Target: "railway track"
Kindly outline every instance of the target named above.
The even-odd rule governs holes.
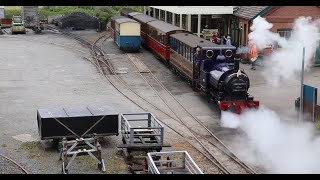
[[[214,151],[217,156],[221,157],[224,153],[229,158],[222,160],[220,160],[210,153],[210,154],[222,169],[227,173],[233,173],[223,164],[227,164],[226,161],[232,160],[242,167],[246,171],[249,173],[257,173],[253,169],[248,166],[243,162],[235,155],[231,151],[215,134],[211,131],[196,117],[189,112],[174,96],[155,76],[150,69],[148,69],[149,73],[139,73],[144,80],[154,91],[161,100],[170,110],[174,117],[170,116],[168,112],[166,115],[178,122],[189,130],[200,144],[203,146],[206,151]],[[201,127],[205,129],[213,138],[209,139],[199,133],[198,133],[188,126],[187,127],[187,122],[182,119],[191,119],[195,120],[198,124],[199,123]],[[174,108],[177,111],[173,111]],[[135,55],[130,55],[133,56]]]
[[[19,171],[23,173],[21,174],[29,174],[27,170],[26,170],[20,165],[16,162],[10,158],[4,155],[0,154],[0,159],[1,159],[5,160],[2,162],[6,161],[8,162],[3,165],[5,167],[0,167],[2,168],[0,169],[5,168],[4,171],[7,171],[3,173],[7,174],[12,173],[16,174],[20,172]],[[9,168],[13,166],[12,165],[16,167],[20,170],[14,169]],[[12,164],[11,166],[10,164],[11,164]]]
[[[153,72],[143,74],[139,73],[144,80],[155,92],[158,96],[171,110],[175,117],[166,112],[147,100],[136,92],[130,87],[119,77],[110,63],[105,57],[105,55],[101,48],[98,47],[97,44],[102,38],[106,39],[110,37],[110,34],[107,34],[98,38],[95,42],[91,43],[87,41],[76,35],[70,33],[64,32],[62,33],[73,38],[77,40],[82,44],[92,50],[93,58],[88,60],[97,67],[100,73],[104,75],[111,84],[122,94],[128,99],[139,107],[145,111],[148,111],[140,103],[146,102],[150,105],[155,109],[170,118],[175,120],[190,131],[194,139],[199,143],[203,150],[202,151],[192,143],[188,142],[193,146],[218,168],[223,173],[229,174],[230,173],[240,173],[230,171],[225,165],[228,161],[232,160],[241,167],[248,173],[256,173],[253,169],[248,166],[233,154],[207,127],[197,118],[190,113],[164,86],[152,73]],[[185,124],[181,117],[182,115],[172,111],[172,108],[164,97],[173,99],[172,101],[179,105],[180,109],[183,109],[185,114],[187,114],[199,123],[213,138],[209,139],[198,133],[193,130]],[[150,82],[152,78],[160,88],[161,87],[166,93],[160,95],[159,93]],[[181,136],[185,137],[184,135],[172,128],[166,123],[164,121],[160,121]],[[220,156],[223,154],[227,156],[222,162],[221,158],[217,158],[215,157]],[[214,155],[212,152],[220,152],[220,154],[215,153]],[[134,99],[132,96],[137,96]],[[130,98],[128,94],[132,95],[131,96]]]

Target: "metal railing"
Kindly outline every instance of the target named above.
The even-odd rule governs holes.
[[[170,152],[156,152],[148,153],[148,173],[153,174],[175,173],[184,174],[204,174],[202,171],[190,156],[187,151],[172,151]]]
[[[151,139],[155,139],[160,144],[158,145],[163,145],[164,133],[164,128],[152,113],[134,113],[130,114],[122,114],[120,115],[121,121],[121,130],[123,138],[124,139],[131,145],[135,145],[135,138],[140,137],[148,137]]]

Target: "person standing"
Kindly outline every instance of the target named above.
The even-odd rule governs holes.
[[[226,43],[226,45],[231,45],[232,41],[231,42],[231,37],[229,36],[227,36]]]
[[[251,68],[252,70],[256,70],[255,65],[256,65],[256,61],[258,57],[258,53],[256,45],[253,43],[251,47],[250,54],[250,58],[252,66]]]

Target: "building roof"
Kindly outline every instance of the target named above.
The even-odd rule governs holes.
[[[165,33],[172,31],[180,30],[185,31],[185,30],[179,27],[175,26],[171,24],[166,23],[163,21],[152,21],[148,23],[148,25],[153,27]]]
[[[0,9],[4,9],[4,6],[0,6]]]
[[[235,16],[246,19],[251,20],[252,20],[259,15],[262,15],[267,12],[263,12],[265,11],[269,11],[270,10],[272,6],[240,6],[236,7],[238,8],[234,13]]]
[[[140,23],[132,19],[128,18],[124,17],[126,18],[119,18],[114,21],[119,24],[130,22],[133,23]]]
[[[168,11],[172,13],[179,14],[200,14],[205,15],[205,14],[209,15],[220,14],[233,14],[233,6],[150,6],[150,7],[163,10]]]
[[[192,34],[188,33],[179,33],[170,35],[172,37],[189,46],[193,48],[199,46],[203,48],[204,47],[211,47],[222,48],[226,48],[235,49],[235,47],[230,45],[222,45],[216,44],[204,39]]]
[[[158,19],[152,17],[144,14],[137,14],[139,15],[134,15],[133,17],[134,19],[143,23],[146,23],[152,21],[158,21]]]

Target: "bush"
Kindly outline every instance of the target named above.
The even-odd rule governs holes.
[[[11,19],[13,15],[17,16],[21,16],[21,6],[5,6],[5,18],[9,18]]]

